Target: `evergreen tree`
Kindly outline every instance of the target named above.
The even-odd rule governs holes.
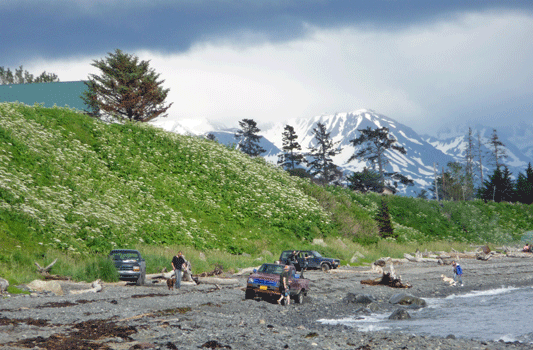
[[[518,176],[515,186],[516,200],[522,203],[529,204],[533,204],[533,169],[530,162],[529,164],[525,175],[521,173]]]
[[[257,126],[256,122],[251,119],[244,119],[239,122],[241,129],[236,132],[234,136],[238,140],[237,148],[243,152],[253,157],[258,156],[266,151],[261,147],[259,143],[262,136],[257,135],[260,130]]]
[[[464,159],[465,163],[464,168],[463,187],[464,199],[472,199],[474,192],[474,156],[474,142],[472,132],[472,130],[469,126],[468,133],[466,138],[465,153]]]
[[[205,136],[206,138],[207,139],[211,141],[217,141],[216,136],[214,134],[210,133],[209,133]]]
[[[377,169],[382,187],[385,186],[385,178],[392,180],[394,187],[397,187],[399,182],[405,185],[413,185],[413,181],[409,179],[405,176],[397,172],[385,172],[385,168],[389,161],[386,152],[389,150],[395,150],[402,154],[406,154],[407,153],[404,147],[396,145],[397,140],[391,137],[390,137],[388,128],[384,127],[375,129],[368,127],[365,129],[359,129],[360,135],[358,138],[350,140],[350,143],[355,147],[362,145],[365,145],[359,151],[350,157],[348,161],[361,158],[371,163],[374,170]]]
[[[493,129],[493,132],[490,139],[489,143],[492,153],[491,158],[494,165],[498,168],[502,166],[504,164],[501,162],[509,156],[506,155],[505,144],[499,140],[496,129]]]
[[[484,185],[480,190],[480,197],[485,200],[490,200],[496,202],[503,202],[501,201],[513,202],[515,199],[515,187],[513,182],[511,178],[511,174],[508,169],[505,165],[503,172],[499,167],[495,168],[493,175],[489,176],[489,180],[485,181]]]
[[[481,135],[478,131],[477,136],[477,147],[478,167],[480,184],[482,185],[484,182],[483,162],[484,157],[485,155],[482,149]]]
[[[127,119],[131,121],[137,121],[146,122],[159,116],[163,117],[172,103],[165,107],[164,103],[169,91],[161,86],[164,80],[158,80],[160,75],[155,72],[149,65],[149,61],[139,61],[138,56],[127,54],[116,48],[115,53],[109,53],[105,59],[93,61],[92,65],[100,70],[100,75],[90,74],[87,83],[88,89],[82,97],[94,116]]]
[[[394,231],[394,230],[390,216],[389,209],[386,200],[382,198],[380,208],[375,218],[377,223],[378,229],[382,238],[397,238],[398,236]]]
[[[446,172],[443,167],[441,175],[437,177],[438,198],[442,200],[450,200],[454,201],[471,199],[474,196],[473,189],[466,184],[465,183],[467,176],[462,164],[458,162],[448,162]],[[436,198],[437,194],[434,186],[429,189],[434,193],[433,198]]]
[[[304,155],[297,151],[301,151],[301,145],[297,141],[298,136],[297,136],[293,127],[289,125],[286,125],[282,134],[282,143],[283,141],[282,149],[283,153],[278,156],[278,164],[282,166],[284,169],[289,170],[295,169],[296,166],[305,161]]]
[[[23,69],[22,64],[19,68],[15,69],[15,72],[11,71],[10,68],[5,69],[4,67],[0,67],[0,85],[21,84],[40,83],[55,82],[59,82],[59,79],[57,75],[52,73],[46,73],[46,70],[34,79],[34,75]]]
[[[311,148],[308,154],[313,160],[308,163],[310,172],[314,176],[320,178],[323,183],[327,184],[334,180],[338,177],[338,171],[337,167],[333,162],[332,157],[340,153],[342,149],[337,147],[340,142],[333,142],[330,138],[330,133],[326,132],[326,128],[325,124],[318,122],[317,127],[313,129],[314,136],[317,142],[315,146]]]
[[[372,170],[365,167],[362,172],[355,172],[347,178],[349,188],[355,191],[358,191],[364,193],[371,191],[372,192],[382,192],[383,186],[381,182],[381,178],[378,172]]]

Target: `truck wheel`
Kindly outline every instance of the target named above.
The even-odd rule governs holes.
[[[304,295],[303,291],[300,291],[294,298],[296,303],[301,304],[303,304],[304,300]]]
[[[255,292],[251,289],[246,289],[245,295],[245,299],[253,299],[255,296]]]
[[[144,284],[145,278],[145,274],[141,274],[137,280],[136,283],[137,286],[140,286]]]
[[[330,268],[329,264],[325,264],[327,263],[321,265],[321,267],[322,271],[326,272],[330,270]]]

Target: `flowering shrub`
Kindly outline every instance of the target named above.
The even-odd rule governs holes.
[[[73,252],[106,251],[114,247],[134,246],[139,243],[154,244],[180,244],[204,248],[229,248],[234,251],[245,238],[260,239],[267,227],[271,236],[282,235],[309,237],[310,232],[329,232],[331,224],[328,213],[311,197],[306,195],[299,187],[299,179],[291,177],[276,167],[223,146],[200,138],[169,133],[146,124],[132,123],[108,125],[66,108],[48,108],[3,102],[0,106],[1,120],[0,137],[0,216],[16,215],[18,223],[30,226],[37,239],[53,247]]]

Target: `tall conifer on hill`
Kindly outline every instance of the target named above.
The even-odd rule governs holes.
[[[289,125],[286,125],[282,134],[282,153],[278,157],[278,161],[277,163],[287,170],[294,170],[296,166],[297,166],[303,162],[305,162],[305,158],[301,152],[301,145],[297,141],[298,137],[293,127]]]
[[[257,135],[260,130],[257,126],[257,123],[252,119],[244,119],[239,122],[241,129],[236,132],[234,136],[238,141],[237,148],[238,149],[252,157],[256,157],[265,152],[265,149],[262,148],[259,143],[262,136]]]
[[[516,200],[522,203],[527,204],[533,204],[533,169],[531,163],[529,163],[525,175],[521,173],[519,174],[515,184]]]
[[[92,65],[100,70],[100,74],[90,74],[87,83],[88,89],[81,97],[90,109],[92,115],[100,117],[106,116],[112,118],[127,119],[131,121],[137,121],[146,122],[159,116],[163,117],[172,104],[164,105],[169,90],[162,87],[164,80],[158,80],[160,75],[149,65],[149,61],[140,61],[137,56],[125,53],[117,48],[114,53],[109,53],[105,59],[93,61]]]
[[[311,148],[308,154],[313,160],[307,163],[309,164],[311,174],[319,179],[325,184],[328,184],[338,178],[340,174],[338,168],[333,162],[332,157],[340,153],[342,149],[338,147],[339,142],[333,142],[330,137],[330,133],[327,132],[325,124],[318,122],[317,127],[313,129],[314,135],[317,142],[316,145]]]
[[[380,181],[382,187],[385,186],[385,178],[388,178],[392,180],[394,187],[397,187],[398,183],[399,182],[405,185],[413,185],[413,181],[402,174],[395,172],[386,172],[385,168],[389,161],[386,152],[389,150],[395,150],[402,154],[406,154],[407,153],[404,147],[396,145],[397,140],[390,136],[388,128],[384,127],[375,129],[371,129],[371,127],[367,127],[366,129],[359,129],[360,136],[354,139],[350,140],[350,142],[354,147],[363,146],[360,150],[350,157],[348,161],[361,158],[370,162],[373,168],[376,169],[380,177],[379,181]]]

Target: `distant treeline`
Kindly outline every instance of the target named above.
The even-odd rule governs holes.
[[[9,68],[0,67],[0,85],[20,84],[41,83],[55,82],[59,82],[59,79],[57,75],[53,73],[42,72],[40,75],[36,76],[23,69],[22,65],[13,71]]]

